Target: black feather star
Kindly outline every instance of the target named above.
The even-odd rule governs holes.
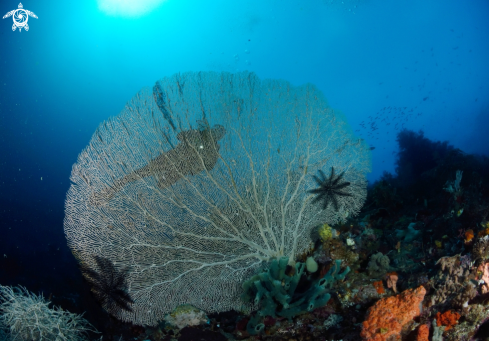
[[[308,191],[309,193],[318,194],[313,200],[313,204],[319,201],[323,201],[323,209],[327,209],[330,204],[332,204],[335,211],[339,211],[339,205],[338,198],[343,197],[351,196],[353,195],[343,190],[350,185],[350,182],[343,182],[342,180],[344,173],[344,171],[335,177],[334,167],[332,167],[330,176],[331,177],[327,178],[322,170],[318,170],[319,177],[313,175],[314,180],[315,180],[319,187]]]
[[[116,312],[119,310],[133,311],[129,304],[135,303],[127,291],[127,268],[118,271],[110,260],[106,258],[98,256],[93,256],[97,265],[98,272],[85,265],[81,265],[80,270],[91,287],[91,290],[95,298],[101,305],[104,309],[112,315],[116,316]]]

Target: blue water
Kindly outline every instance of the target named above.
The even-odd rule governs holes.
[[[428,139],[446,141],[465,152],[489,155],[489,43],[489,2],[485,0],[338,1],[334,0],[256,0],[236,1],[168,0],[157,3],[146,12],[125,11],[122,7],[109,13],[96,1],[46,1],[23,1],[24,9],[34,12],[39,18],[28,18],[29,30],[12,31],[12,16],[0,22],[0,285],[27,285],[31,291],[43,291],[46,296],[80,279],[63,234],[64,202],[72,166],[101,121],[119,113],[130,98],[144,86],[152,86],[158,79],[178,72],[208,70],[232,72],[250,70],[262,78],[280,78],[297,85],[312,83],[322,90],[332,107],[343,112],[347,117],[353,130],[373,148],[373,168],[368,181],[376,181],[384,171],[394,172],[397,148],[396,135],[401,129],[422,130]],[[17,8],[18,2],[4,0],[0,6],[2,15]]]

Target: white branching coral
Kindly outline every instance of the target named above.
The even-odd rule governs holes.
[[[95,255],[109,259],[117,269],[127,269],[127,290],[132,300],[131,311],[122,309],[116,313],[118,318],[138,324],[155,325],[178,305],[190,304],[209,313],[230,310],[248,310],[253,307],[240,301],[241,284],[271,259],[284,256],[293,264],[297,255],[305,251],[311,243],[310,235],[313,228],[325,223],[333,224],[358,213],[366,197],[366,175],[370,167],[370,154],[368,146],[354,135],[343,117],[328,107],[321,93],[312,84],[296,87],[282,80],[261,80],[253,74],[246,72],[236,74],[208,72],[179,74],[158,81],[153,89],[145,89],[137,94],[120,115],[101,124],[73,168],[66,203],[65,231],[69,245],[77,258],[90,268]],[[328,175],[334,167],[335,174],[341,174],[341,192],[334,205],[315,202],[318,170]]]
[[[87,335],[88,331],[96,332],[95,328],[88,323],[82,316],[65,311],[60,308],[49,308],[50,302],[45,300],[42,295],[38,296],[30,292],[24,287],[15,288],[0,285],[0,330],[8,331],[12,340],[36,340],[55,341],[70,340],[75,341],[80,340],[88,340]]]

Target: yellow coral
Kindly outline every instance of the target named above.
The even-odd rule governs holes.
[[[332,238],[333,236],[333,229],[326,223],[320,227],[318,231],[320,237],[322,241],[326,241]]]
[[[435,244],[437,248],[441,249],[443,244],[442,243],[441,241],[435,240]]]
[[[184,304],[176,307],[170,314],[173,317],[175,317],[181,314],[187,314],[193,311],[195,311],[198,309],[188,304]]]

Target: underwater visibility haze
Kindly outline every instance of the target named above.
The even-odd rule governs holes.
[[[0,340],[348,340],[487,340],[489,329],[489,47],[487,43],[489,4],[486,0],[410,1],[350,0],[220,1],[179,0],[52,2],[2,2],[0,84]]]

